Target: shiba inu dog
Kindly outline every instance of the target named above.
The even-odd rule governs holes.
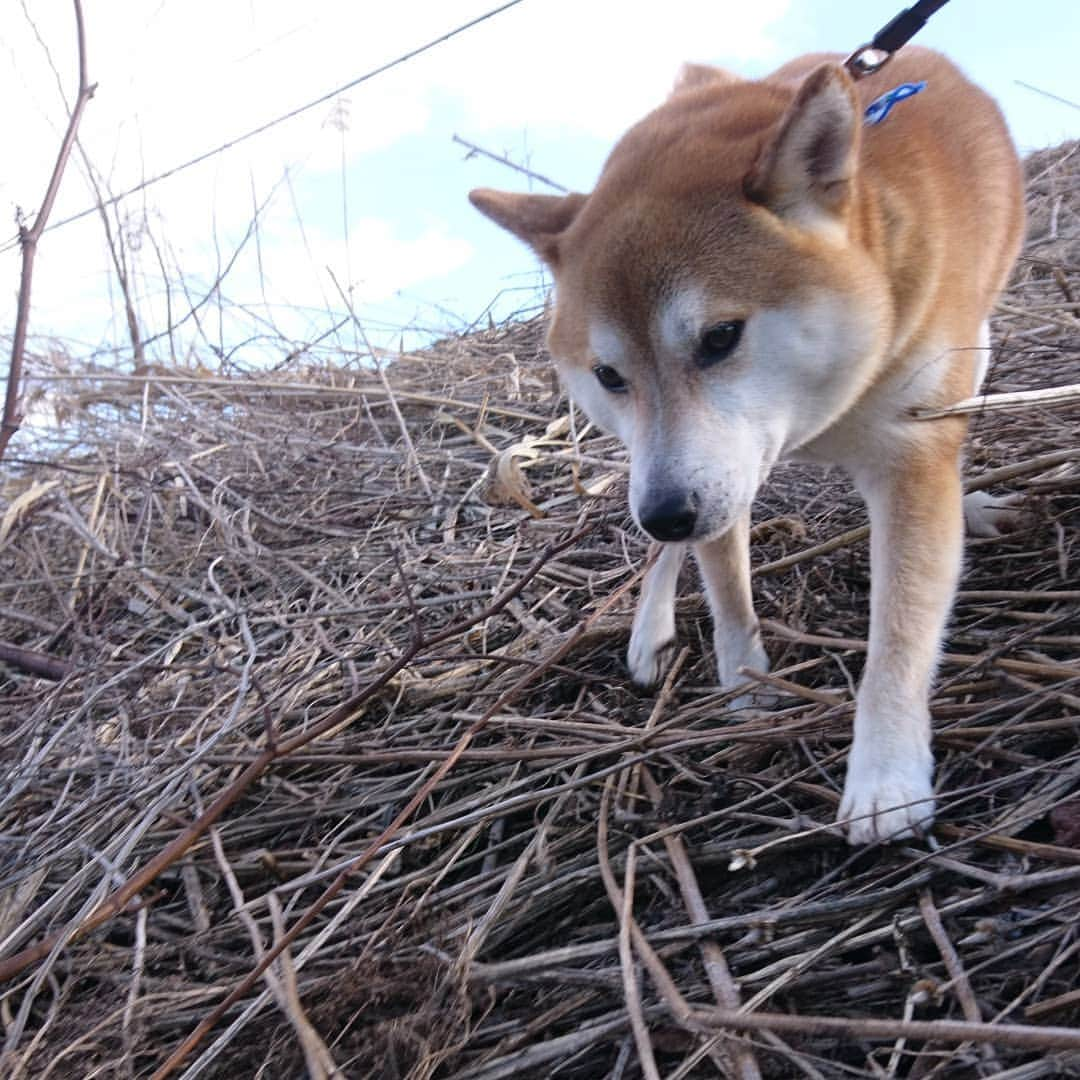
[[[614,148],[592,193],[558,197],[476,190],[469,197],[483,213],[530,245],[552,270],[557,290],[547,342],[570,395],[599,426],[619,436],[631,452],[630,505],[634,519],[663,546],[644,582],[629,647],[630,674],[643,685],[659,679],[673,638],[676,581],[685,552],[694,551],[711,609],[719,683],[738,685],[740,666],[767,667],[750,594],[748,534],[751,501],[778,459],[800,459],[839,465],[849,473],[868,504],[872,529],[869,651],[859,693],[840,815],[852,843],[900,838],[933,821],[929,688],[960,569],[964,513],[959,469],[965,420],[915,421],[913,409],[949,404],[976,391],[989,356],[988,314],[1018,252],[1024,221],[1020,165],[999,109],[945,58],[926,49],[906,48],[880,71],[855,83],[837,58],[815,54],[793,61],[762,81],[743,81],[711,67],[688,66],[668,100],[629,131]]]

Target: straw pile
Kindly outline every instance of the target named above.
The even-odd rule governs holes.
[[[514,1077],[1056,1076],[1080,1070],[1080,998],[1080,713],[1077,404],[975,417],[968,481],[1022,493],[1024,515],[1008,537],[969,541],[967,566],[933,703],[941,801],[936,840],[853,852],[833,825],[867,629],[868,559],[863,510],[842,477],[782,469],[758,504],[754,540],[755,589],[775,675],[776,709],[727,715],[712,680],[707,612],[688,573],[679,607],[682,650],[657,694],[635,692],[622,665],[634,595],[647,547],[625,513],[625,458],[613,440],[586,430],[576,442],[534,319],[447,341],[383,369],[292,365],[269,376],[223,379],[185,370],[118,379],[39,358],[34,373],[61,412],[62,437],[5,483],[0,572],[0,965],[5,1077],[162,1077],[184,1043],[183,1076]],[[990,392],[1080,383],[1080,148],[1072,143],[1029,160],[1031,239],[996,321]],[[720,1020],[740,1005],[760,1022],[734,1040]]]

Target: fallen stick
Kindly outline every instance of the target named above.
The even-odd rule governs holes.
[[[0,640],[0,661],[20,670],[38,677],[58,681],[75,671],[75,666],[69,662],[45,653],[20,647]]]
[[[854,1039],[874,1039],[893,1040],[897,1038],[931,1040],[952,1043],[971,1042],[981,1044],[990,1043],[1014,1048],[1040,1051],[1058,1049],[1080,1050],[1080,1028],[1028,1025],[979,1023],[944,1020],[925,1021],[797,1015],[773,1013],[743,1013],[733,1010],[713,1007],[694,1009],[689,1017],[704,1030],[731,1029],[749,1031],[761,1030],[815,1036],[839,1036]]]

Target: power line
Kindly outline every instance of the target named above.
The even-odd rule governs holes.
[[[525,0],[509,0],[504,3],[453,29],[395,58],[335,89],[315,99],[166,171],[148,179],[129,189],[98,204],[48,225],[44,231],[48,232],[99,211],[100,207],[110,206],[159,182],[207,160],[306,112],[420,55],[519,4]],[[16,235],[0,248],[0,253],[4,253],[17,246],[19,239]]]

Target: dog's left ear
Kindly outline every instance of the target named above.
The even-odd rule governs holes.
[[[739,77],[725,70],[713,66],[696,63],[684,63],[680,70],[675,83],[669,95],[669,99],[683,93],[697,90],[706,87],[728,86],[742,81]]]
[[[770,141],[766,143],[742,186],[748,198],[796,224],[812,227],[842,217],[850,201],[861,131],[859,106],[852,81],[840,64],[828,63],[816,69],[805,79]]]
[[[487,217],[531,246],[548,265],[555,269],[558,262],[558,238],[572,223],[588,198],[580,193],[563,196],[551,196],[513,193],[481,188],[469,192],[470,202]]]

